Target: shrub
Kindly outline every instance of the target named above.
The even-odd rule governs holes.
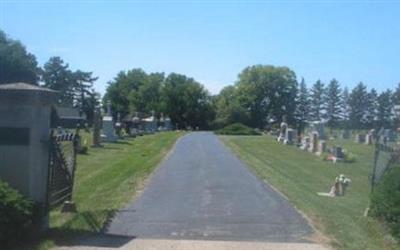
[[[261,133],[256,131],[256,130],[240,123],[234,123],[216,131],[215,132],[216,134],[227,135],[261,135]]]
[[[346,151],[344,154],[344,162],[349,163],[354,163],[356,161],[356,157],[353,153],[349,152]]]
[[[322,160],[327,161],[328,161],[328,159],[330,155],[330,153],[325,152],[320,155],[320,156]]]
[[[18,242],[22,240],[22,238],[26,238],[25,235],[34,223],[34,214],[35,207],[33,202],[26,198],[17,191],[12,188],[6,183],[0,180],[0,245],[9,245]]]
[[[397,166],[390,169],[385,173],[380,182],[375,188],[374,192],[371,196],[371,204],[370,211],[372,216],[378,218],[383,219],[387,224],[391,230],[392,233],[396,238],[400,239],[400,173],[400,166]]]

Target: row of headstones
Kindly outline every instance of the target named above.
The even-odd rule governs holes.
[[[297,138],[297,131],[291,128],[287,128],[287,125],[283,124],[283,126],[281,126],[281,130],[277,139],[278,141],[283,143],[287,145],[291,145],[296,143],[299,148],[306,151],[320,155],[325,152],[329,152],[337,159],[343,159],[344,155],[342,147],[338,146],[334,146],[333,148],[329,149],[327,148],[327,144],[325,140],[320,140],[318,131],[312,131],[309,135],[304,137],[299,141]]]
[[[97,117],[95,118],[95,122],[98,125],[93,127],[98,130],[102,127],[102,134],[97,130],[94,134],[95,137],[101,136],[93,140],[96,141],[100,140],[110,142],[114,142],[118,139],[123,139],[124,137],[122,132],[124,128],[123,124],[120,120],[114,121],[111,113],[111,109],[109,104],[107,110],[107,115],[103,116],[102,121],[100,119],[100,110],[97,111]],[[160,127],[157,127],[157,123],[158,123],[153,114],[148,120],[146,120],[144,125],[140,128],[130,128],[128,136],[134,136],[146,134],[152,134],[158,131],[172,130],[172,126],[171,122],[169,118],[164,119],[164,126]],[[140,124],[141,121],[138,117],[136,122]]]
[[[373,144],[376,139],[377,139],[375,135],[375,130],[370,130],[367,134],[358,133],[355,137],[355,142],[357,143],[369,145]],[[381,136],[381,142],[385,144],[388,142],[395,142],[396,140],[396,134],[394,130],[389,129],[385,129],[381,132],[383,132]]]

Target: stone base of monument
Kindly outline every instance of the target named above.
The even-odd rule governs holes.
[[[65,201],[62,207],[61,212],[64,213],[76,213],[77,211],[77,209],[75,203],[72,201]]]

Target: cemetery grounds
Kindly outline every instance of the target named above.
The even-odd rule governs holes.
[[[171,149],[178,138],[185,133],[172,131],[142,136],[131,139],[120,140],[114,143],[103,143],[104,147],[96,148],[89,148],[88,153],[78,155],[73,198],[77,206],[78,213],[61,213],[60,208],[51,211],[50,216],[50,227],[52,228],[46,236],[32,245],[19,247],[17,249],[31,249],[46,250],[52,248],[56,243],[67,242],[77,237],[100,232],[120,207],[121,208],[134,197],[139,194],[144,185],[145,181],[150,174]],[[88,133],[82,133],[83,140],[90,146],[92,136]]]
[[[356,144],[352,139],[337,139],[328,142],[328,146],[340,145],[345,149],[356,155],[356,163],[335,163],[324,161],[316,155],[299,149],[294,146],[285,145],[277,142],[273,136],[220,136],[224,143],[261,179],[273,186],[293,203],[300,211],[304,213],[315,229],[322,233],[314,240],[329,244],[336,249],[397,249],[399,248],[380,223],[369,217],[365,217],[364,213],[369,204],[370,186],[370,177],[373,166],[374,145]],[[336,176],[342,174],[350,177],[352,181],[345,196],[332,198],[317,195],[318,192],[329,192]]]

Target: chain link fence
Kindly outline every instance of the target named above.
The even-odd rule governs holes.
[[[396,131],[394,130],[381,129],[378,133],[376,137],[375,147],[374,166],[371,178],[371,187],[373,192],[374,188],[381,180],[385,172],[391,168],[396,166],[400,166],[400,147],[398,143],[398,136]]]

